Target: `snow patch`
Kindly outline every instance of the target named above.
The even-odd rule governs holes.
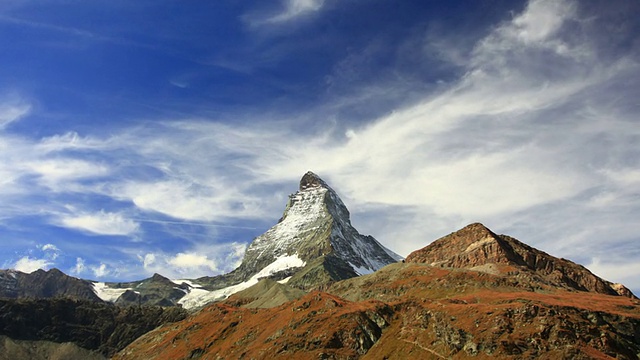
[[[495,242],[495,240],[492,236],[488,235],[487,236],[481,239],[470,244],[464,251],[465,253],[473,251],[485,245],[490,243]]]
[[[372,273],[376,271],[365,267],[359,267],[351,263],[348,264],[354,269],[354,271],[359,275],[366,275]]]
[[[131,290],[131,288],[118,289],[109,287],[106,283],[100,282],[94,282],[93,285],[93,290],[96,295],[102,300],[108,302],[115,302],[122,294],[128,290]]]
[[[181,285],[184,283],[186,283],[189,287],[194,288],[202,288],[202,285],[198,284],[191,280],[183,279],[177,279],[175,280],[169,280],[171,281],[175,284],[177,285]]]
[[[193,309],[208,304],[208,303],[225,299],[235,293],[248,288],[258,283],[260,278],[266,277],[274,274],[280,271],[295,267],[303,267],[306,263],[296,254],[288,256],[282,256],[278,258],[259,272],[246,281],[238,284],[221,289],[212,291],[208,291],[201,288],[194,288],[186,295],[177,302],[187,309]]]

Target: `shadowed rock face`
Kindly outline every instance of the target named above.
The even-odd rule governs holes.
[[[630,290],[619,284],[613,284],[596,276],[584,267],[567,260],[554,257],[546,253],[531,247],[511,237],[504,235],[497,235],[480,223],[474,223],[460,230],[439,239],[424,248],[411,253],[406,259],[407,262],[424,263],[434,266],[471,269],[493,264],[511,265],[515,270],[527,272],[538,277],[539,281],[583,291],[589,291],[612,295],[619,295],[634,297]]]
[[[105,356],[110,356],[123,348],[141,335],[165,323],[178,321],[186,318],[186,311],[177,307],[165,308],[153,306],[135,307],[119,307],[112,304],[65,298],[53,299],[0,299],[0,335],[4,335],[14,340],[45,341],[50,341],[58,343],[71,342],[80,347],[91,350],[95,350]]]
[[[41,269],[28,274],[13,270],[0,270],[0,298],[50,298],[58,296],[63,296],[94,301],[101,301],[94,292],[92,282],[69,276],[54,268],[48,271],[42,270]]]

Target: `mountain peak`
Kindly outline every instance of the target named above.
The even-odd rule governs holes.
[[[304,174],[300,181],[299,191],[303,191],[315,188],[323,187],[324,188],[329,188],[326,182],[324,181],[317,175],[311,171]]]
[[[548,285],[584,291],[588,291],[613,295],[634,296],[628,289],[623,286],[611,283],[598,277],[582,266],[565,259],[557,258],[506,235],[497,235],[485,226],[479,223],[474,223],[437,240],[422,249],[413,252],[406,258],[406,262],[425,263],[439,267],[468,269],[496,274],[506,272],[510,272],[516,269],[523,274],[534,274],[537,279]]]
[[[289,281],[289,285],[303,289],[310,289],[330,282],[373,272],[386,265],[397,262],[400,257],[380,244],[373,237],[360,234],[350,223],[348,210],[336,192],[316,174],[310,171],[301,178],[299,191],[290,195],[281,219],[263,234],[255,238],[246,250],[241,265],[230,273],[214,278],[198,280],[206,283],[211,292],[200,296],[189,297],[181,303],[186,307],[194,307],[214,299],[219,299],[246,288],[256,283],[262,278]]]
[[[297,256],[306,263],[324,255],[333,254],[350,265],[356,273],[372,272],[384,265],[398,261],[372,237],[359,234],[350,223],[348,210],[337,194],[328,184],[312,171],[307,171],[300,180],[299,191],[291,195],[281,220],[264,234],[256,238],[245,253],[245,259],[252,263],[267,263],[284,256]]]

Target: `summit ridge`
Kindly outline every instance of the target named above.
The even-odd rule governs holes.
[[[321,179],[318,175],[311,171],[307,171],[303,176],[300,181],[299,190],[302,191],[309,189],[320,187],[324,187],[325,188],[330,189],[326,182]]]

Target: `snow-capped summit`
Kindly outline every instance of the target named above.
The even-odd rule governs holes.
[[[299,190],[290,196],[281,220],[266,232],[255,239],[246,251],[243,265],[257,270],[264,264],[268,264],[283,256],[298,256],[303,262],[310,262],[322,256],[331,255],[341,259],[358,274],[370,273],[388,264],[398,261],[401,257],[385,248],[372,237],[362,235],[351,225],[349,212],[337,193],[313,172],[308,172],[301,178]]]
[[[302,177],[298,191],[290,196],[282,217],[277,224],[255,239],[246,250],[242,263],[237,269],[228,274],[210,278],[203,278],[196,280],[207,289],[214,290],[211,294],[195,299],[188,295],[180,301],[186,307],[192,307],[214,299],[213,296],[223,297],[257,283],[259,278],[268,277],[274,280],[287,281],[290,286],[307,289],[331,282],[373,272],[388,264],[399,261],[401,257],[387,249],[370,236],[362,235],[351,225],[349,211],[335,191],[317,175],[309,171]]]

